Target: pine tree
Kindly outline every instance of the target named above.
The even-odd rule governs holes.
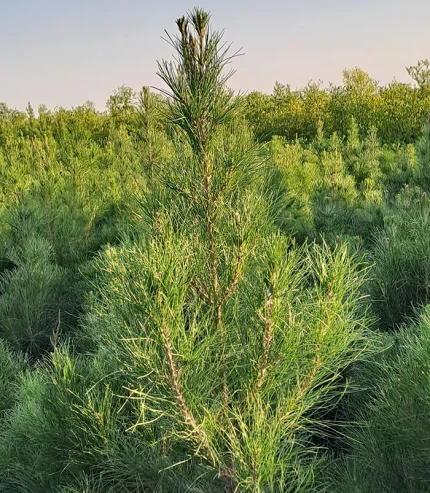
[[[103,297],[103,313],[111,320],[123,320],[129,336],[121,338],[121,357],[141,375],[139,386],[129,390],[134,399],[141,399],[148,419],[137,422],[136,427],[149,426],[156,421],[166,455],[180,445],[186,462],[196,455],[209,471],[217,470],[226,491],[312,491],[319,457],[310,437],[322,431],[322,418],[345,390],[339,379],[341,370],[357,358],[362,347],[362,322],[357,295],[362,276],[343,245],[332,252],[326,247],[296,248],[290,239],[277,233],[270,212],[270,197],[259,193],[265,159],[262,148],[254,144],[248,130],[241,123],[238,110],[241,100],[225,87],[232,72],[224,73],[231,60],[220,33],[210,30],[208,13],[196,8],[177,21],[178,36],[167,36],[177,53],[176,61],[159,63],[159,74],[168,87],[170,122],[175,128],[176,157],[170,165],[157,168],[157,175],[170,191],[148,199],[142,220],[148,222],[147,236],[139,244],[108,253],[99,266],[107,275],[99,281],[110,285],[109,298]],[[119,330],[103,335],[104,323],[94,325],[98,340],[118,344]],[[118,329],[123,323],[111,322]],[[122,264],[128,273],[124,278]]]

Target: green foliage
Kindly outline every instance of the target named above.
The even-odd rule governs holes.
[[[368,134],[374,126],[378,129],[378,134],[384,144],[401,143],[412,143],[418,138],[423,123],[428,119],[430,112],[430,95],[425,62],[416,68],[411,67],[417,74],[412,76],[419,80],[420,88],[394,81],[385,86],[381,86],[359,67],[343,71],[343,85],[337,86],[331,84],[326,88],[322,88],[320,84],[310,83],[302,89],[294,90],[288,85],[283,85],[277,82],[272,95],[267,95],[255,92],[250,93],[246,98],[245,115],[260,140],[269,140],[273,135],[284,136],[291,142],[298,137],[310,141],[316,137],[321,122],[328,133],[336,133],[342,137],[347,137],[351,119],[355,119],[361,136]]]
[[[430,63],[428,59],[418,61],[417,65],[408,67],[406,69],[411,78],[417,83],[420,88],[424,88],[430,86]]]
[[[54,352],[50,366],[27,375],[22,383],[15,407],[10,414],[0,439],[0,491],[40,492],[53,491],[67,491],[73,485],[92,488],[96,491],[156,491],[159,487],[178,492],[188,484],[183,471],[181,476],[181,467],[163,470],[179,459],[169,461],[161,452],[162,444],[157,444],[150,430],[146,429],[144,434],[134,428],[125,432],[133,423],[130,419],[130,407],[139,416],[140,406],[117,397],[122,390],[121,383],[132,380],[134,375],[130,373],[121,381],[121,373],[112,357],[105,353],[95,357],[74,356],[65,348]],[[196,464],[196,475],[189,485],[194,481],[199,485],[199,468]],[[208,488],[197,491],[212,491]]]
[[[39,357],[51,347],[53,334],[65,336],[77,325],[86,284],[81,273],[88,261],[104,244],[117,242],[127,224],[132,223],[131,210],[135,200],[145,192],[155,158],[161,164],[169,152],[169,145],[160,120],[160,101],[144,88],[133,106],[134,122],[131,128],[115,123],[114,117],[97,114],[89,105],[68,112],[61,109],[54,114],[41,109],[36,119],[30,107],[27,120],[5,111],[3,115],[2,142],[0,149],[0,178],[2,185],[0,192],[0,272],[1,276],[0,303],[2,316],[0,333],[12,346],[29,352],[33,358]],[[118,102],[117,112],[126,111]],[[142,125],[137,133],[137,124]]]
[[[20,372],[25,369],[25,360],[23,358],[12,351],[5,341],[0,340],[0,423],[2,426],[6,414],[14,405],[17,400],[18,390],[20,382]]]
[[[9,258],[16,267],[4,273],[0,279],[0,336],[6,340],[15,350],[24,350],[33,356],[37,356],[50,347],[50,340],[57,331],[73,324],[73,305],[71,306],[72,296],[68,291],[69,287],[66,272],[52,261],[52,252],[49,244],[41,239],[31,238],[23,247],[9,253]]]
[[[235,95],[227,86],[232,73],[227,67],[239,53],[231,54],[221,32],[211,30],[209,13],[196,8],[177,20],[177,35],[166,35],[175,52],[174,62],[161,61],[157,69],[166,89],[156,95],[145,86],[137,93],[124,85],[112,94],[102,114],[90,102],[70,110],[27,107],[24,113],[0,104],[0,493],[215,492],[304,493],[318,491],[427,491],[426,437],[428,308],[417,323],[402,327],[430,301],[429,186],[430,143],[428,117],[430,110],[426,60],[408,70],[420,87],[394,82],[382,87],[360,68],[344,71],[341,87],[311,82],[300,91],[276,82],[273,94]]]
[[[172,208],[153,211],[146,207],[149,234],[137,243],[106,251],[99,264],[99,290],[83,332],[94,348],[110,349],[121,367],[128,369],[126,373],[139,375],[139,384],[128,387],[131,396],[141,403],[142,411],[134,426],[143,430],[157,427],[158,441],[166,444],[166,455],[182,448],[186,462],[197,455],[203,467],[213,475],[216,471],[226,491],[288,491],[312,489],[319,460],[318,450],[310,440],[324,429],[321,413],[331,408],[344,391],[341,371],[359,357],[365,346],[363,328],[365,322],[358,293],[362,277],[344,245],[331,252],[327,247],[298,250],[282,235],[271,233],[265,198],[255,192],[261,157],[260,148],[247,145],[247,139],[222,128],[231,110],[230,98],[218,93],[224,82],[220,70],[224,61],[212,47],[206,32],[207,15],[196,9],[185,19],[177,20],[181,36],[174,44],[179,54],[178,65],[160,64],[163,78],[173,92],[172,119],[186,135],[186,143],[177,142],[177,164],[161,172],[161,178],[179,198]],[[187,22],[192,23],[200,41],[187,33]]]
[[[412,316],[417,308],[429,301],[430,264],[428,260],[430,255],[430,238],[428,234],[430,207],[429,198],[419,189],[406,189],[399,195],[395,205],[385,219],[385,228],[376,236],[373,251],[374,266],[372,272],[373,283],[370,285],[376,311],[384,327],[393,327],[405,321],[407,317]]]
[[[366,371],[362,376],[364,389],[356,403],[360,424],[354,431],[354,440],[350,442],[352,450],[346,461],[340,464],[336,480],[338,487],[336,491],[342,492],[372,493],[376,491],[384,493],[409,492],[417,493],[428,491],[429,476],[428,459],[428,444],[430,436],[429,408],[430,334],[430,312],[428,308],[423,311],[418,324],[402,328],[396,337],[390,350],[377,361],[368,364]]]
[[[380,156],[380,166],[382,173],[383,190],[389,203],[392,203],[397,195],[404,188],[413,183],[416,178],[418,169],[416,146],[411,144],[404,147],[393,148],[393,149],[388,148],[382,149]]]
[[[199,267],[193,254],[193,247],[183,235],[169,235],[161,241],[156,239],[138,246],[109,250],[101,260],[98,297],[86,326],[87,336],[94,339],[99,350],[110,351],[127,373],[139,375],[138,386],[132,388],[131,393],[141,404],[143,416],[135,424],[144,430],[156,421],[161,441],[188,449],[190,455],[199,454],[208,468],[235,468],[235,480],[242,491],[288,491],[296,481],[311,488],[317,450],[312,448],[311,435],[324,432],[327,423],[318,422],[317,415],[334,405],[343,390],[339,372],[359,355],[363,344],[357,295],[361,280],[344,246],[332,253],[326,248],[287,252],[290,247],[285,239],[275,234],[259,245],[259,255],[225,308],[226,342],[224,347],[217,326],[213,327],[204,303],[192,289],[192,279]],[[220,362],[226,358],[228,374]],[[237,426],[242,431],[232,435]],[[229,396],[224,395],[226,382]]]
[[[422,188],[426,191],[426,192],[430,190],[430,123],[426,123],[423,128],[422,134],[418,141],[416,146],[417,150],[417,154],[418,168],[415,181]]]
[[[353,239],[355,243],[370,242],[376,229],[382,226],[383,222],[381,204],[383,197],[383,175],[381,169],[382,158],[375,132],[371,132],[364,141],[359,138],[356,125],[352,123],[350,136],[346,142],[342,143],[335,133],[327,140],[322,133],[310,146],[304,146],[299,143],[290,144],[279,138],[274,138],[272,142],[272,157],[275,167],[278,186],[283,186],[284,201],[290,206],[283,211],[279,225],[283,231],[295,234],[300,241],[305,235],[311,238],[323,236],[333,245],[341,237]]]

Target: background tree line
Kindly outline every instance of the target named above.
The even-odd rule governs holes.
[[[354,118],[362,135],[366,134],[372,127],[377,127],[380,140],[384,143],[409,143],[415,141],[420,133],[423,123],[427,120],[430,113],[430,83],[428,69],[428,61],[424,59],[415,66],[407,68],[408,72],[417,84],[413,85],[394,81],[382,87],[365,72],[358,68],[343,70],[343,85],[339,86],[330,84],[328,88],[323,88],[320,82],[311,82],[302,90],[292,90],[289,85],[276,84],[271,95],[254,92],[247,95],[247,119],[255,130],[258,137],[262,139],[269,139],[274,135],[283,136],[290,140],[297,138],[309,140],[316,136],[320,125],[330,134],[335,132],[340,136],[346,136],[351,119]]]

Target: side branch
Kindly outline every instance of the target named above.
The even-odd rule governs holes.
[[[210,449],[206,433],[204,431],[197,423],[186,403],[179,381],[179,374],[180,372],[177,367],[174,359],[170,336],[170,332],[168,326],[164,323],[162,331],[163,341],[168,363],[170,375],[170,383],[180,409],[186,424],[188,426],[198,439],[200,443],[200,447],[211,462],[215,465],[216,463],[215,459]]]
[[[171,189],[189,200],[193,204],[197,203],[197,198],[189,192],[171,183],[166,181],[165,183],[167,187]]]
[[[261,365],[256,383],[253,394],[257,393],[260,389],[263,384],[268,370],[269,364],[269,353],[272,341],[273,341],[273,330],[274,326],[273,315],[273,295],[270,290],[266,299],[264,310],[264,315],[261,310],[258,312],[258,316],[264,324],[265,328],[263,342],[263,351],[264,351],[262,364]]]

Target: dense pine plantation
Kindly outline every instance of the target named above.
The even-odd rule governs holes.
[[[344,86],[323,89],[313,83],[299,92],[276,83],[273,95],[253,93],[239,97],[227,88],[235,58],[205,12],[196,8],[177,21],[177,34],[169,36],[175,61],[158,63],[165,93],[120,87],[109,99],[106,112],[98,112],[89,104],[70,110],[27,109],[25,113],[0,106],[0,493],[274,492],[400,493],[429,491],[430,469],[430,245],[430,71],[426,60],[407,69],[419,86],[396,83],[381,87],[359,68],[344,72]]]

